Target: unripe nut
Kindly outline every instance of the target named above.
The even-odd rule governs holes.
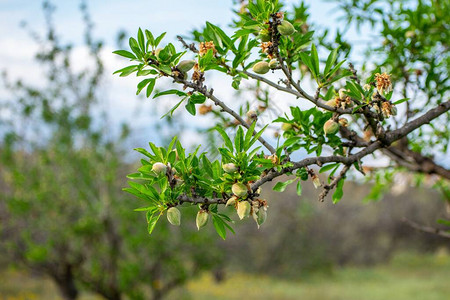
[[[268,31],[268,30],[263,29],[259,31],[259,35],[258,36],[262,42],[269,42],[271,39],[270,35]]]
[[[257,219],[256,221],[258,225],[258,227],[263,224],[266,220],[267,216],[267,212],[265,208],[260,208],[256,214],[257,214]]]
[[[197,61],[191,60],[182,60],[177,66],[178,70],[180,70],[182,72],[187,72],[191,70],[194,66],[196,62]]]
[[[293,125],[292,127],[292,124],[288,123],[283,123],[281,127],[281,128],[283,131],[287,131],[291,129],[292,129]]]
[[[237,167],[234,163],[227,163],[229,164],[224,164],[222,167],[225,172],[228,173],[232,173],[236,172],[238,168]]]
[[[226,204],[226,207],[230,206],[234,206],[236,204],[237,198],[236,196],[233,196],[229,199],[228,200]]]
[[[269,72],[270,68],[268,63],[264,61],[260,61],[254,65],[252,69],[255,73],[260,74],[265,74]]]
[[[169,222],[173,225],[178,226],[180,226],[181,216],[181,214],[179,210],[175,207],[172,207],[167,210],[167,218]]]
[[[234,185],[233,183],[232,190],[233,194],[237,196],[238,197],[242,197],[246,195],[247,195],[248,190],[246,186],[247,185],[245,185],[241,183],[235,183]]]
[[[326,135],[327,134],[336,134],[339,129],[339,124],[333,120],[330,119],[325,123],[323,128]]]
[[[157,175],[166,174],[167,168],[168,167],[164,164],[160,162],[156,162],[158,163],[153,164],[152,169],[152,171],[156,173]]]
[[[208,212],[202,209],[197,213],[196,220],[196,225],[198,229],[199,230],[207,224],[209,216]]]
[[[239,217],[241,220],[249,215],[251,210],[251,206],[249,202],[247,201],[241,201],[238,203],[237,212],[237,213]]]
[[[273,69],[278,67],[278,61],[275,59],[271,59],[273,60],[270,60],[269,64],[269,68]]]
[[[281,35],[286,36],[293,34],[295,31],[295,29],[293,25],[289,22],[285,20],[284,19],[278,27],[277,26],[278,31]]]

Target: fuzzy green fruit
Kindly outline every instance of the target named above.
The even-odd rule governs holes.
[[[175,207],[172,207],[167,210],[167,218],[169,222],[173,225],[178,226],[180,226],[181,218],[181,214],[179,210]]]
[[[228,200],[226,204],[226,207],[230,206],[234,206],[236,204],[237,198],[236,196],[233,196],[229,199]]]
[[[246,186],[247,185],[245,185],[241,183],[235,183],[234,185],[233,183],[232,190],[233,194],[237,196],[238,197],[245,197],[243,196],[247,195],[248,190]]]
[[[281,128],[283,131],[287,131],[291,129],[292,129],[293,125],[292,127],[292,124],[288,123],[283,123],[281,127]]]
[[[263,42],[269,42],[271,39],[270,35],[268,31],[268,30],[263,29],[259,31],[259,36],[258,34],[259,39]]]
[[[269,64],[269,68],[273,69],[278,67],[278,61],[275,59],[271,59],[273,60],[270,60]]]
[[[269,72],[270,68],[268,63],[264,61],[261,61],[257,63],[252,68],[255,73],[260,74],[265,74]]]
[[[185,72],[185,73],[191,70],[194,66],[196,62],[195,60],[182,60],[177,66],[178,70],[182,71],[180,72]]]
[[[233,163],[227,163],[229,164],[224,164],[222,167],[225,172],[228,173],[233,173],[237,171],[238,170],[237,166]]]
[[[256,221],[258,225],[258,227],[263,224],[266,220],[267,216],[267,212],[265,208],[263,207],[259,209],[257,213],[256,212],[257,217]]]
[[[160,162],[156,162],[158,163],[153,164],[152,169],[152,171],[156,173],[157,175],[166,174],[167,170],[167,166],[164,164]]]
[[[324,125],[324,130],[325,134],[336,134],[339,129],[339,124],[333,120],[329,119]]]
[[[241,220],[249,215],[251,210],[251,206],[249,202],[247,201],[240,201],[239,203],[238,201],[237,213],[239,217]]]
[[[207,224],[209,216],[208,212],[202,209],[197,213],[196,220],[196,225],[198,229],[199,230]]]
[[[286,36],[291,35],[296,31],[293,25],[289,22],[285,20],[284,19],[278,27],[277,26],[278,31],[281,35]]]

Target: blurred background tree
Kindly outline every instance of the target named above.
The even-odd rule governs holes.
[[[152,293],[154,299],[158,299],[204,268],[210,268],[213,259],[216,265],[220,259],[208,246],[214,246],[213,240],[206,234],[198,235],[192,227],[183,228],[180,232],[170,233],[168,226],[162,226],[153,238],[149,240],[146,228],[135,228],[135,222],[143,218],[130,207],[135,206],[121,190],[125,183],[125,175],[132,165],[124,159],[123,145],[129,133],[128,124],[122,124],[120,134],[115,133],[107,109],[107,103],[102,95],[101,83],[104,79],[104,66],[99,54],[104,45],[93,37],[91,20],[84,2],[80,6],[85,26],[84,43],[89,50],[88,67],[81,70],[72,64],[73,55],[71,44],[62,43],[52,21],[53,5],[45,0],[43,7],[47,23],[47,31],[42,34],[31,32],[40,49],[36,56],[41,65],[45,82],[43,86],[21,81],[10,83],[5,75],[5,85],[11,96],[2,102],[3,114],[8,117],[2,119],[3,141],[1,148],[1,170],[2,188],[0,246],[5,256],[2,260],[52,277],[65,299],[76,299],[82,290],[98,293],[108,299],[121,299],[125,296],[141,300]]]

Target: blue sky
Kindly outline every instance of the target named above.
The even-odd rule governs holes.
[[[148,130],[159,121],[158,115],[164,114],[162,110],[155,115],[155,100],[140,101],[135,94],[136,78],[120,78],[110,75],[116,70],[126,65],[126,61],[112,54],[116,47],[115,43],[116,35],[119,30],[125,30],[128,34],[135,35],[138,27],[146,28],[155,33],[167,32],[166,41],[175,41],[176,34],[185,34],[194,28],[200,28],[207,20],[224,28],[233,17],[231,0],[212,1],[202,0],[189,1],[175,0],[159,1],[129,0],[111,0],[107,1],[91,0],[87,4],[94,24],[94,36],[105,41],[105,46],[102,55],[106,68],[107,79],[103,87],[108,101],[108,110],[115,120],[133,120],[135,132],[135,139],[132,146],[142,146],[147,140],[158,140],[157,134]],[[26,31],[18,25],[25,20],[34,31],[43,32],[45,22],[42,10],[42,2],[38,0],[0,0],[0,70],[7,70],[11,77],[16,78],[20,77],[39,85],[41,72],[38,65],[32,60],[37,47]],[[63,41],[75,42],[74,65],[81,65],[88,63],[84,60],[85,54],[82,42],[84,28],[79,10],[79,1],[69,1],[55,0],[51,2],[57,7],[53,18],[59,36]],[[331,27],[336,24],[333,6],[323,1],[307,0],[306,4],[310,7],[311,18],[313,22],[323,26]],[[207,118],[200,119],[182,112],[179,117],[191,126],[203,126],[209,123]],[[225,100],[233,96],[233,91],[227,84],[214,88]],[[195,130],[188,130],[184,139],[193,143],[200,142]],[[290,6],[299,1],[284,1]],[[138,111],[140,115],[134,115]]]

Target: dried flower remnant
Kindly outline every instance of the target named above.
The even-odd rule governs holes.
[[[383,93],[384,91],[388,92],[391,90],[392,86],[391,80],[389,75],[386,73],[381,73],[383,74],[377,73],[375,74],[376,86],[377,88],[380,93]]]
[[[216,55],[217,51],[215,48],[214,42],[212,41],[207,41],[205,42],[200,42],[199,47],[199,55],[201,56],[205,55],[208,51],[208,50],[212,49],[214,55],[215,53]]]
[[[208,105],[202,104],[199,108],[198,110],[200,115],[205,115],[213,110],[212,107],[212,105]]]

